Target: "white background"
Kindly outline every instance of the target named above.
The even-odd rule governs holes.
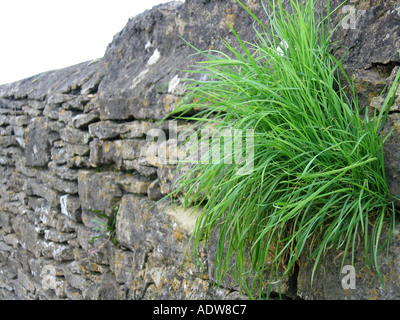
[[[122,30],[130,18],[158,4],[169,2],[170,0],[70,0],[0,0],[0,85],[32,76],[47,71],[67,67],[82,62],[103,57],[106,47],[112,40],[113,36]]]

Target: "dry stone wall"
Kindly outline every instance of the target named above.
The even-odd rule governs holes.
[[[171,191],[173,181],[179,176],[173,165],[165,164],[156,149],[171,155],[177,142],[174,136],[190,124],[169,119],[161,125],[157,122],[174,109],[186,91],[182,79],[190,75],[185,71],[200,57],[190,55],[194,51],[182,38],[201,49],[223,49],[222,38],[236,45],[229,27],[233,26],[242,38],[251,40],[254,34],[251,17],[233,0],[187,0],[158,6],[131,19],[107,48],[103,58],[62,69],[48,72],[0,87],[0,299],[245,299],[232,277],[227,277],[219,288],[214,285],[212,247],[205,249],[201,257],[204,269],[195,264],[188,254],[188,241],[193,231],[196,215],[182,209],[178,202],[158,201]],[[348,1],[349,8],[355,13],[335,33],[335,40],[340,40],[335,53],[340,56],[346,47],[349,51],[344,64],[354,77],[360,98],[367,106],[379,108],[382,101],[379,94],[399,69],[400,29],[400,1]],[[310,268],[305,260],[300,262],[290,278],[282,280],[282,294],[288,298],[317,299],[397,299],[400,274],[398,237],[395,239],[383,272],[389,284],[384,290],[373,272],[357,263],[357,289],[342,289],[339,266],[328,257],[323,267],[327,271],[310,286]],[[400,154],[398,130],[386,144],[387,175],[393,194],[400,194]],[[117,245],[103,237],[91,242],[92,237],[102,235],[96,230],[99,211],[112,217],[115,206],[119,207],[115,225]],[[146,139],[151,129],[163,130],[168,140],[161,145]],[[259,0],[246,0],[245,4],[262,18],[263,9]],[[389,118],[387,130],[399,122],[397,99]],[[345,17],[342,9],[333,16],[334,23]],[[318,10],[324,10],[325,1],[318,1]]]

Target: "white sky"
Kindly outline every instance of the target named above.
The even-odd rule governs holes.
[[[114,35],[123,29],[129,18],[158,4],[167,2],[171,0],[70,0],[65,1],[53,0],[0,0],[0,84],[11,82],[32,76],[47,71],[67,67],[82,62],[103,57],[107,45],[111,42]]]

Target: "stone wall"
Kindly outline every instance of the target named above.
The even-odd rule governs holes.
[[[251,40],[254,34],[251,17],[233,0],[188,0],[158,6],[131,19],[120,33],[116,35],[101,59],[42,74],[0,87],[0,299],[247,299],[238,290],[237,284],[229,276],[219,288],[215,286],[212,269],[213,263],[212,246],[204,251],[201,258],[205,269],[193,263],[187,246],[197,215],[183,210],[178,202],[158,201],[171,190],[171,184],[176,178],[175,167],[164,163],[152,149],[158,147],[170,152],[172,119],[160,125],[156,122],[172,111],[186,91],[182,79],[190,75],[185,71],[199,59],[182,39],[201,49],[223,49],[222,38],[236,45],[229,26],[233,26],[243,38]],[[343,52],[343,46],[350,50],[344,64],[354,77],[361,101],[372,108],[381,105],[379,93],[393,78],[400,64],[398,52],[400,47],[400,1],[348,1],[355,14],[337,29],[334,40],[340,40],[336,53],[339,57]],[[320,277],[310,286],[310,266],[302,260],[289,279],[283,280],[283,295],[289,298],[316,299],[393,299],[398,297],[400,267],[397,257],[399,253],[399,240],[396,236],[383,272],[388,284],[384,290],[373,272],[357,261],[357,289],[343,290],[339,277],[340,271],[335,259],[327,259]],[[392,194],[400,194],[399,138],[396,130],[386,145],[387,174]],[[92,237],[101,235],[95,222],[100,211],[112,217],[114,206],[119,207],[116,222],[116,244],[103,236],[91,242]],[[147,141],[146,136],[151,128],[162,129],[170,139],[162,145]],[[399,122],[399,106],[397,100],[389,117],[388,129]],[[245,4],[261,17],[263,11],[259,0],[246,0]],[[339,10],[333,17],[333,23],[344,17],[344,12]],[[183,130],[189,123],[179,122],[174,131]],[[319,9],[324,8],[326,1],[318,1]],[[341,2],[334,0],[333,6]]]

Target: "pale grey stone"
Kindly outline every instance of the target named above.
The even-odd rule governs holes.
[[[68,127],[66,127],[60,131],[60,133],[62,140],[71,144],[79,144],[84,145],[88,143],[90,138],[90,136],[88,132],[82,131],[74,128]]]

